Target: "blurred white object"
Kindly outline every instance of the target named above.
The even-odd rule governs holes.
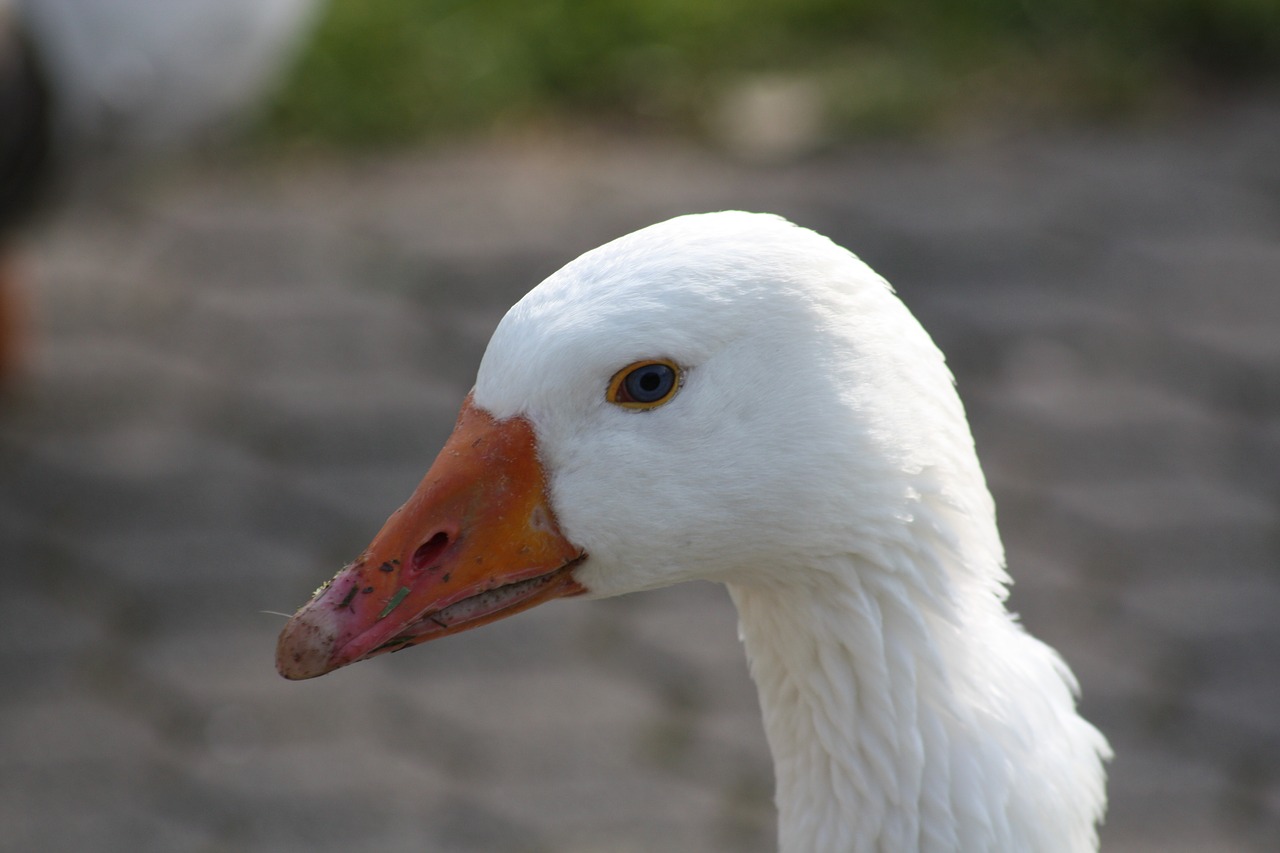
[[[814,80],[796,75],[764,74],[745,77],[730,88],[723,96],[711,115],[712,127],[722,144],[734,155],[749,162],[770,163],[791,160],[818,149],[825,135],[826,106],[822,92]]]
[[[323,0],[0,0],[0,384],[17,373],[28,323],[12,244],[17,230],[49,194],[49,185],[101,171],[106,161],[137,164],[158,151],[189,146],[242,118],[280,76],[312,24]]]
[[[172,146],[225,126],[248,108],[278,77],[298,47],[321,4],[316,0],[15,0],[17,12],[48,77],[55,106],[55,134],[66,144],[107,152]]]

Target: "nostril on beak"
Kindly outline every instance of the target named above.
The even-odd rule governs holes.
[[[411,558],[411,566],[413,570],[421,572],[433,567],[442,553],[449,545],[449,537],[445,532],[441,531],[436,533],[429,539],[417,548]]]

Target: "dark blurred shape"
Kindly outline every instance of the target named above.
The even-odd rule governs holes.
[[[18,27],[16,16],[7,5],[0,4],[0,383],[16,370],[21,350],[21,335],[25,320],[16,286],[10,281],[16,276],[8,245],[10,233],[31,215],[50,174],[52,109],[48,84],[31,44]]]
[[[3,119],[0,123],[0,235],[24,221],[34,205],[49,174],[52,112],[49,87],[42,68],[28,39],[18,28],[16,18],[0,8],[0,115]]]

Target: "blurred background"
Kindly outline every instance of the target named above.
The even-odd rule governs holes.
[[[720,588],[699,584],[605,602],[557,602],[487,628],[301,684],[281,681],[272,664],[281,619],[362,547],[419,480],[449,430],[491,330],[511,302],[567,260],[610,238],[677,213],[735,207],[779,212],[848,246],[889,278],[950,357],[1000,511],[1019,611],[1032,631],[1059,648],[1083,682],[1083,709],[1115,745],[1105,851],[1275,850],[1280,833],[1280,5],[1271,0],[751,0],[549,2],[0,0],[0,578],[0,851],[767,851],[773,849],[772,771],[730,604]]]

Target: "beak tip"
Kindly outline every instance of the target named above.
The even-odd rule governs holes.
[[[323,675],[335,668],[332,659],[337,633],[336,624],[323,624],[334,620],[326,620],[324,611],[307,607],[295,614],[282,631],[277,644],[276,667],[280,675],[289,680],[303,680]]]

